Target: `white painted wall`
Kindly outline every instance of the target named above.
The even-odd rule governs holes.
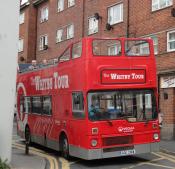
[[[12,134],[14,103],[15,96],[16,76],[17,65],[18,43],[19,21],[19,0],[0,0],[0,156],[3,160],[8,159],[9,163],[11,159],[11,152]]]

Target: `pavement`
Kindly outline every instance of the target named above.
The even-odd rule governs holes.
[[[13,147],[12,151],[11,168],[12,169],[46,169],[47,163],[46,159],[45,159],[42,157],[40,157],[36,155],[31,154],[27,155],[26,155],[24,150],[16,148]]]
[[[36,154],[33,154],[32,152],[28,155],[25,154],[25,149],[17,146],[18,147],[13,146],[12,152],[11,169],[45,169],[50,168],[48,164],[48,163],[47,159]],[[175,140],[169,141],[162,140],[160,143],[160,151],[165,152],[167,153],[175,156]]]
[[[160,145],[160,151],[163,152],[170,154],[175,156],[175,140],[161,140]]]

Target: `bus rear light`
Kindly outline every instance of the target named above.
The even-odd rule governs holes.
[[[155,139],[153,140],[158,140],[159,138],[159,137],[158,133],[154,133],[153,138]]]
[[[91,146],[93,147],[97,146],[97,140],[93,139],[92,141],[91,139]]]
[[[98,128],[92,128],[92,134],[98,134]]]

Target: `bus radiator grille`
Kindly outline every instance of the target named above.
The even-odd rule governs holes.
[[[103,138],[103,142],[102,140],[103,146],[121,145],[126,145],[134,143],[133,142],[133,136],[131,135],[127,135],[129,136],[123,136],[111,137]]]
[[[119,147],[105,148],[104,147],[103,152],[106,153],[118,151],[122,151],[134,149],[134,146],[128,146],[124,147]]]

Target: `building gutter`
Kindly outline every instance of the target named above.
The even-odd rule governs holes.
[[[20,10],[22,10],[31,4],[28,2],[27,2],[22,5],[20,5]]]
[[[129,17],[129,11],[130,5],[129,0],[127,0],[127,18],[126,25],[127,23],[126,28],[126,37],[129,38],[129,19],[130,15]]]
[[[35,0],[33,3],[33,4],[35,7],[39,5],[44,2],[49,1],[47,0]]]
[[[85,30],[84,32],[84,28],[85,14],[85,0],[82,0],[82,37],[84,37],[85,33],[84,35]]]

